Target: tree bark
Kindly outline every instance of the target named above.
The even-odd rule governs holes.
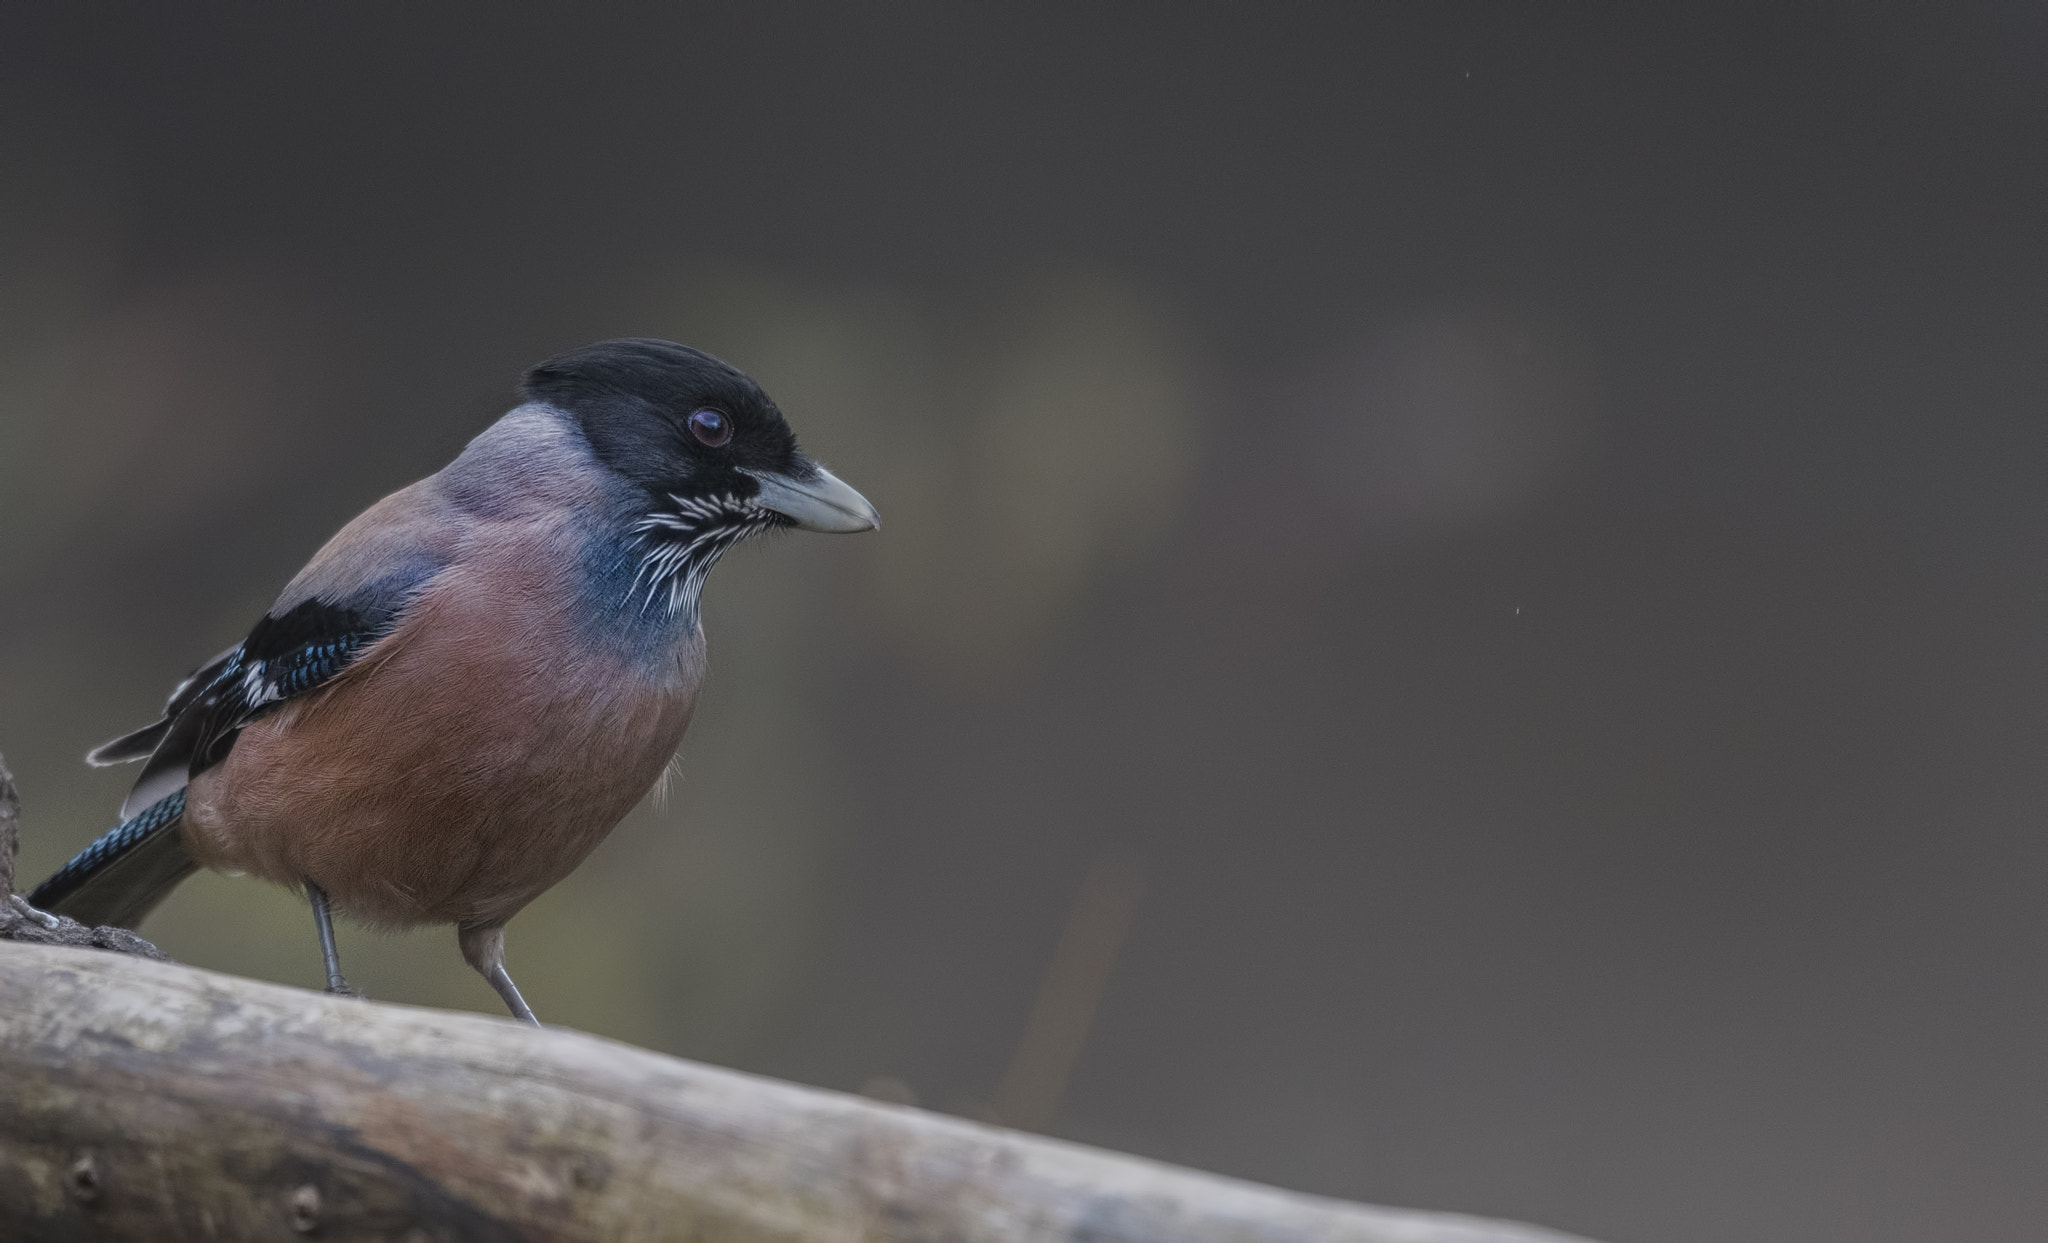
[[[574,1032],[526,1028],[506,1020],[333,997],[122,954],[0,941],[0,1219],[10,1240],[279,1239],[304,1235],[329,1240],[691,1240],[695,1243],[1020,1243],[1051,1240],[1141,1243],[1568,1243],[1550,1230],[1457,1216],[1391,1210],[1304,1196],[910,1109],[684,1062]]]

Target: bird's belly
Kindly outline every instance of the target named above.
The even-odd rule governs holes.
[[[374,925],[499,924],[573,870],[657,780],[689,724],[702,649],[686,648],[669,676],[656,679],[595,654],[540,667],[506,647],[454,652],[439,644],[414,644],[353,669],[330,686],[245,727],[229,755],[190,784],[184,832],[189,849],[208,866],[251,872],[283,884],[319,883],[343,911]]]

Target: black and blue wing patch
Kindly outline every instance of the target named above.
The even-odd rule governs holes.
[[[361,651],[388,633],[396,623],[398,607],[360,608],[311,599],[281,614],[265,616],[231,655],[208,687],[196,695],[185,711],[205,719],[190,758],[192,774],[221,761],[231,748],[237,731],[276,704],[311,691],[341,673]]]
[[[363,651],[392,631],[419,583],[432,574],[429,569],[402,582],[386,580],[343,601],[308,599],[281,613],[264,616],[244,640],[180,684],[167,705],[163,721],[101,747],[89,759],[114,762],[147,754],[150,759],[121,810],[124,816],[136,815],[228,755],[240,730],[281,703],[314,690],[343,672]]]

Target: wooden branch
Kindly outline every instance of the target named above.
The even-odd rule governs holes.
[[[696,1065],[563,1030],[538,1031],[504,1020],[337,998],[180,967],[133,933],[53,918],[11,902],[17,800],[0,761],[0,1220],[8,1240],[272,1239],[294,1233],[334,1240],[691,1240],[695,1243],[1024,1243],[1029,1240],[1157,1243],[1571,1243],[1565,1236],[1532,1227],[1316,1199],[897,1107]]]
[[[10,1240],[280,1239],[297,1233],[329,1240],[691,1240],[697,1243],[1018,1243],[1057,1240],[1142,1243],[1566,1243],[1566,1236],[1532,1227],[1322,1200],[900,1107],[693,1064],[565,1030],[530,1030],[507,1020],[334,997],[96,950],[0,942],[0,1219]]]

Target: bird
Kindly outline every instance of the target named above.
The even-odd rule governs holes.
[[[776,403],[746,374],[712,355],[665,339],[625,338],[598,342],[548,359],[525,372],[516,405],[481,432],[443,469],[374,503],[323,545],[243,638],[176,685],[159,720],[90,751],[96,767],[145,760],[117,824],[36,888],[27,901],[42,912],[131,929],[199,868],[252,875],[301,893],[311,905],[329,992],[352,995],[334,944],[334,913],[379,929],[453,924],[461,953],[518,1019],[539,1023],[505,967],[505,926],[520,909],[573,871],[662,776],[686,732],[707,667],[699,594],[719,557],[745,539],[781,528],[852,534],[880,526],[873,504],[804,452]]]

